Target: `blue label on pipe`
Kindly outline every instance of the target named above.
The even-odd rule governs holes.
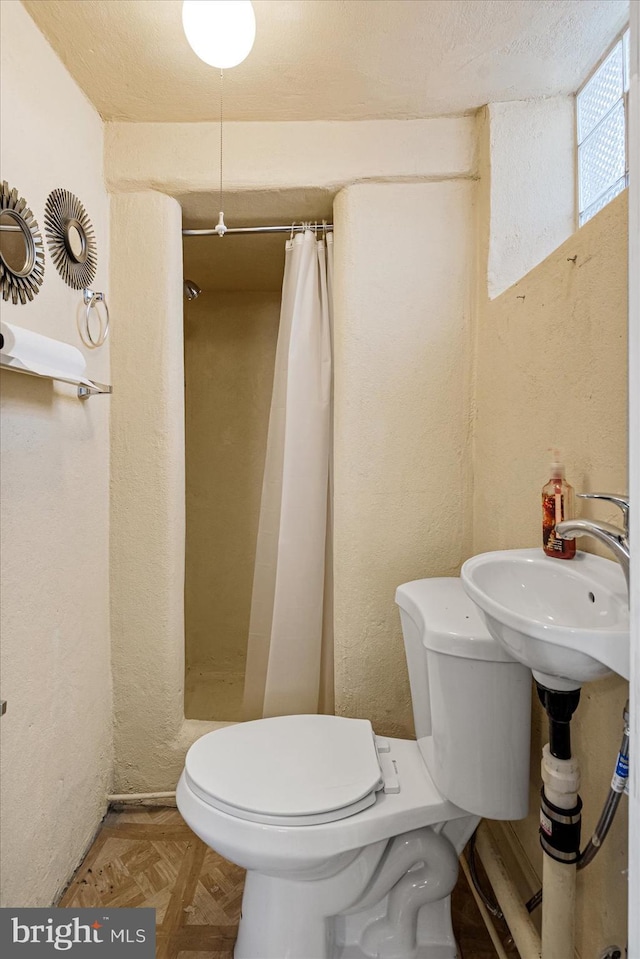
[[[629,771],[629,759],[619,754],[616,767],[615,774],[620,777],[624,778],[628,777]]]
[[[611,789],[618,794],[628,790],[629,762],[628,756],[624,756],[619,753],[614,774],[612,778]]]

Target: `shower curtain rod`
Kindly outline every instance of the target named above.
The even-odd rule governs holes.
[[[310,228],[308,224],[297,223],[292,226],[291,224],[287,225],[265,226],[234,228],[227,228],[224,236],[234,234],[234,235],[243,234],[247,235],[256,234],[288,233],[301,231]],[[216,228],[208,228],[206,229],[182,229],[182,236],[208,236],[217,235]],[[333,231],[333,224],[327,223],[317,223],[314,221],[312,229],[328,231]]]

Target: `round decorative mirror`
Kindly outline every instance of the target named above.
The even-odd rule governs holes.
[[[0,195],[0,287],[3,299],[24,304],[38,293],[44,274],[44,247],[38,225],[24,198],[19,197],[16,189],[12,189],[3,180]]]
[[[94,279],[97,265],[97,254],[95,236],[91,222],[80,200],[68,190],[59,188],[52,191],[46,201],[45,214],[45,225],[49,249],[56,268],[65,282],[74,289],[87,289]]]

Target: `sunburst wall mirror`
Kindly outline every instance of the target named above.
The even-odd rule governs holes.
[[[58,187],[50,193],[45,205],[45,226],[49,250],[55,266],[62,279],[72,288],[77,290],[86,289],[90,286],[95,276],[97,265],[97,253],[95,236],[92,224],[81,201],[72,192]]]
[[[20,196],[15,188],[10,188],[7,181],[3,181],[0,193],[0,287],[4,301],[11,299],[14,304],[24,304],[38,293],[44,277],[44,245],[38,224],[24,198]]]

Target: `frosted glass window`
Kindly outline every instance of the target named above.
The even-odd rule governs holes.
[[[628,185],[628,166],[626,136],[626,92],[628,88],[629,66],[629,32],[627,31],[577,94],[578,177],[580,226],[586,222]]]
[[[623,176],[611,187],[595,201],[591,205],[584,209],[582,216],[582,223],[586,222],[590,219],[612,200],[624,190],[627,185],[627,177]]]
[[[583,88],[578,97],[578,138],[580,143],[590,133],[599,121],[603,119],[616,102],[620,100],[623,94],[623,63],[622,46],[619,42],[610,54]]]
[[[580,208],[584,209],[589,206],[626,172],[624,103],[620,99],[612,109],[583,142],[579,147],[579,160],[581,172],[580,181]]]

